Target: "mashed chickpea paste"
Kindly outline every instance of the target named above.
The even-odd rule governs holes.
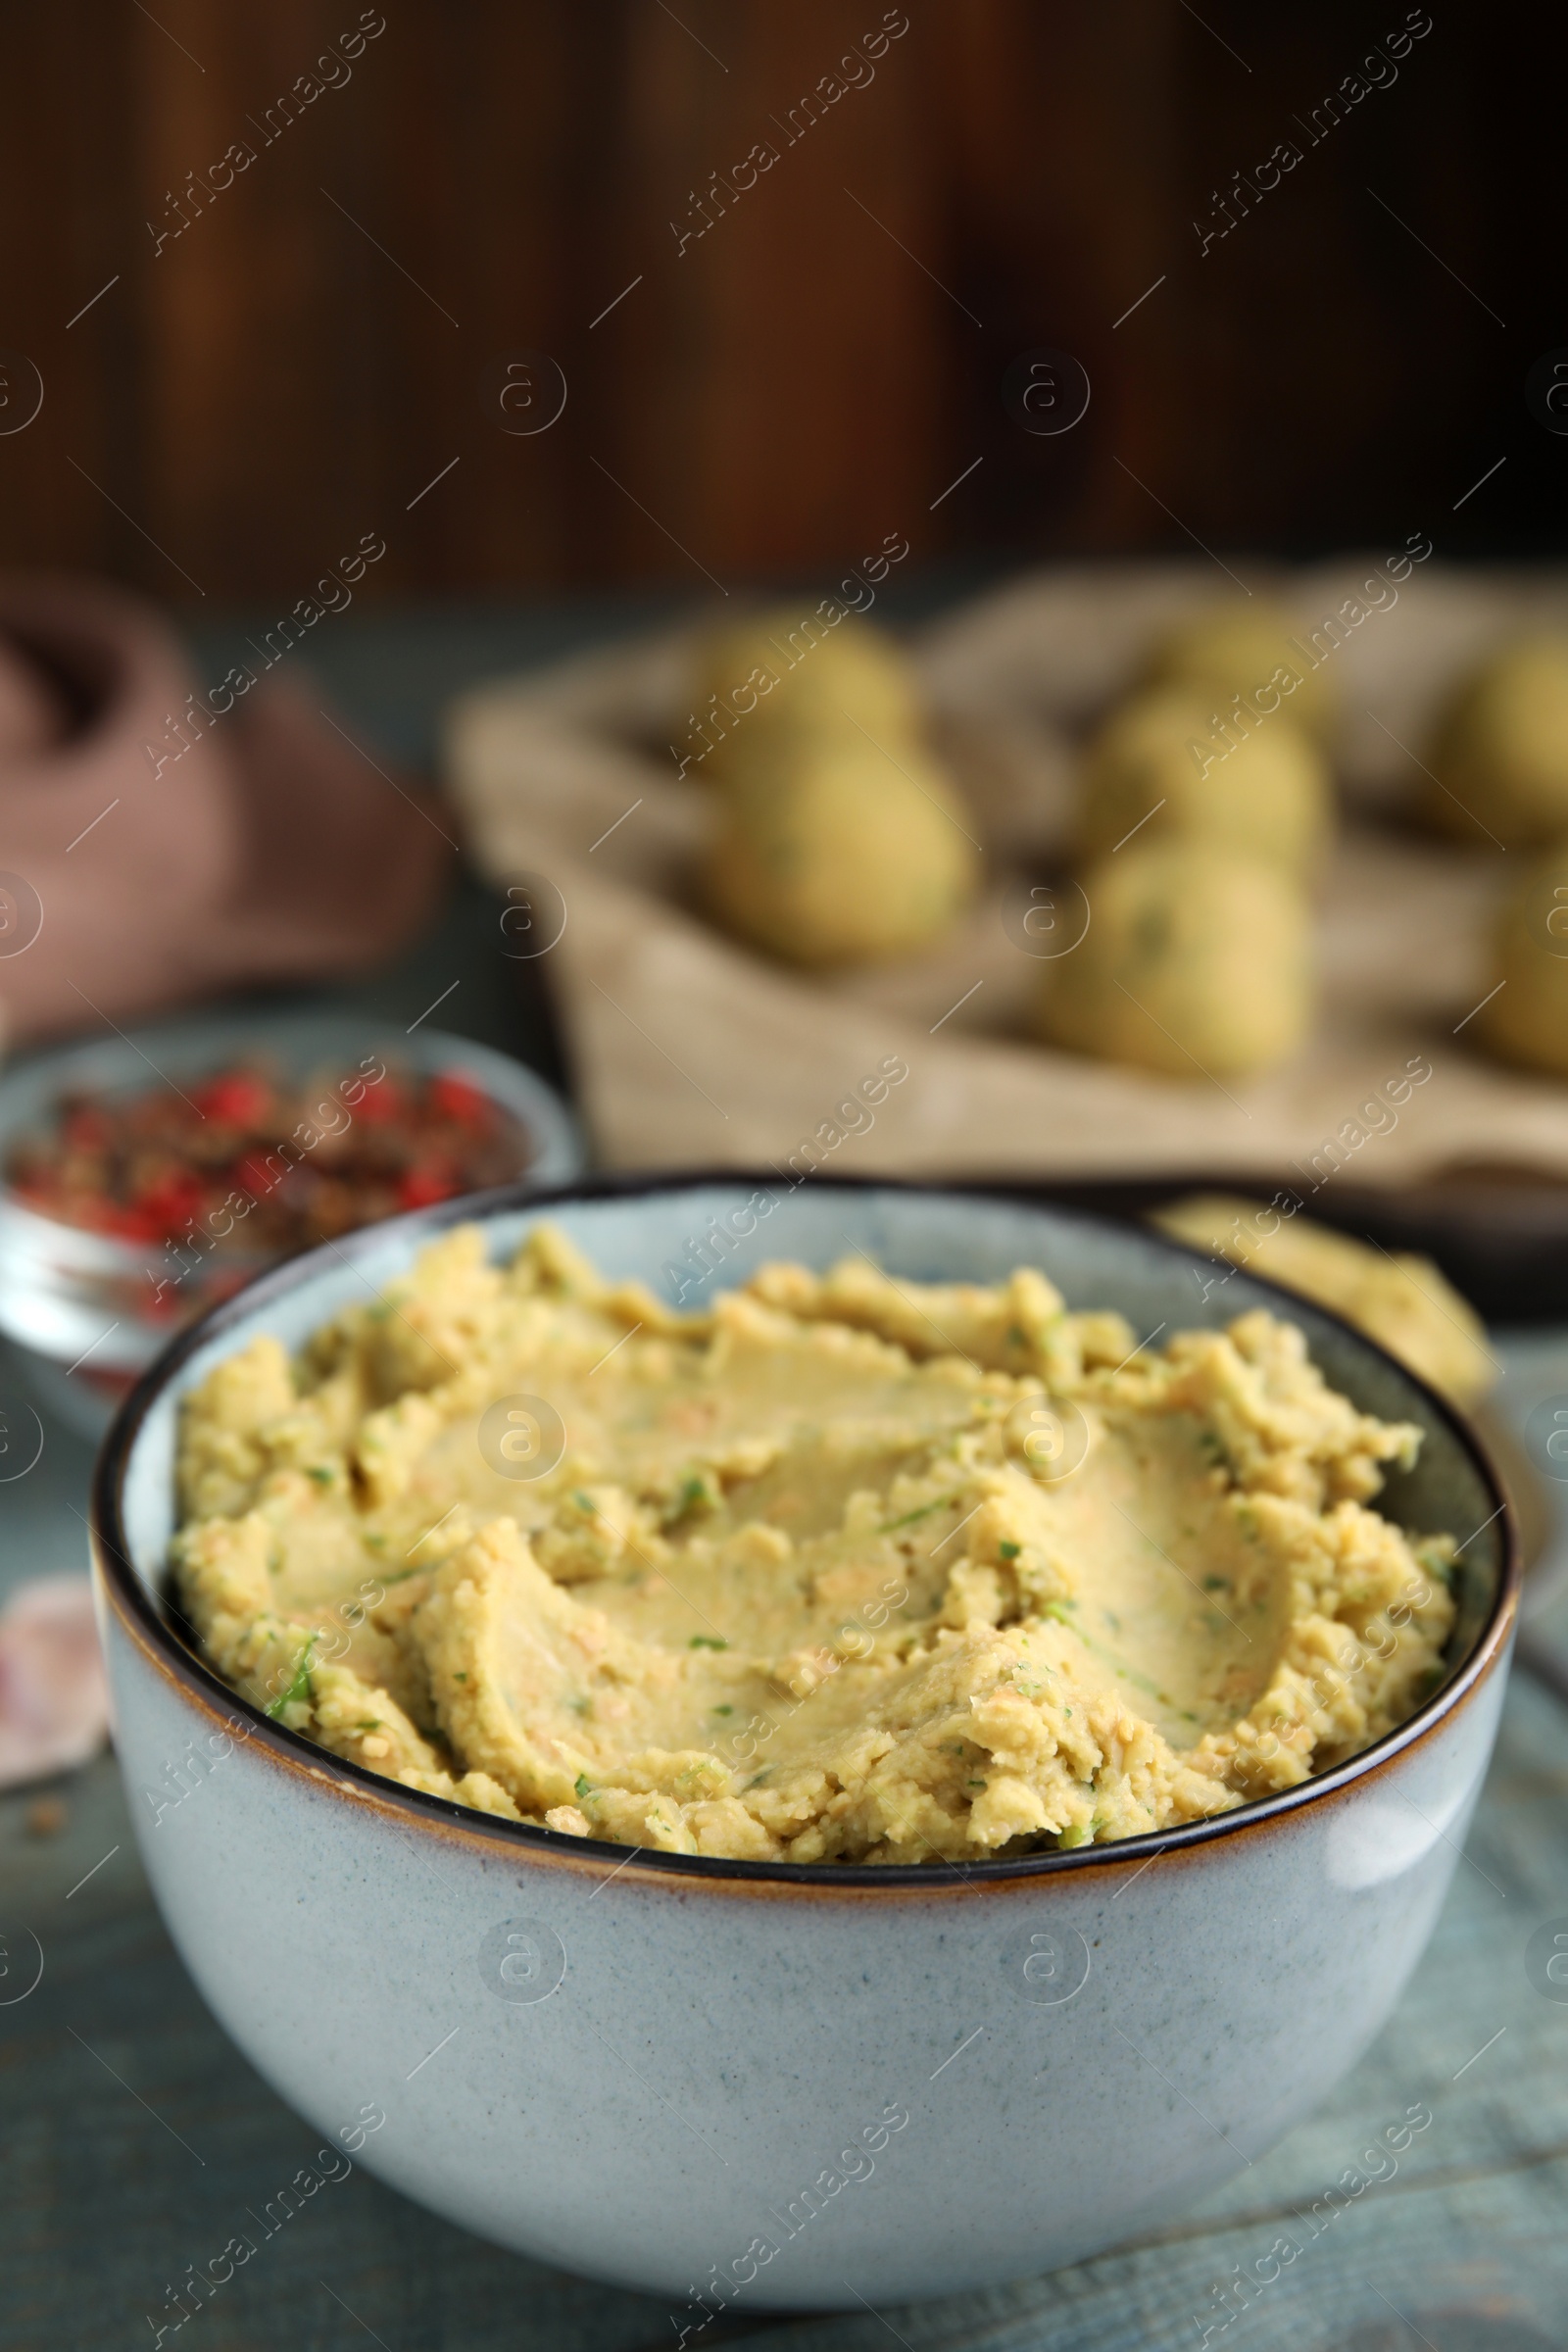
[[[1148,1351],[1119,1314],[1070,1313],[1041,1273],[1022,1269],[999,1287],[915,1287],[852,1258],[823,1276],[775,1263],[697,1316],[673,1313],[637,1283],[607,1284],[556,1230],[541,1224],[506,1269],[489,1264],[476,1228],[435,1242],[382,1300],[340,1312],[294,1362],[267,1336],[219,1365],[185,1403],[179,1457],[178,1596],[218,1671],[283,1724],[388,1778],[506,1817],[646,1848],[794,1862],[962,1860],[1112,1839],[1220,1812],[1347,1758],[1402,1721],[1436,1686],[1451,1618],[1449,1538],[1411,1538],[1370,1508],[1386,1463],[1410,1463],[1420,1432],[1366,1417],[1322,1382],[1298,1329],[1259,1310]]]

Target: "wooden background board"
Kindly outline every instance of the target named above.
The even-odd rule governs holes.
[[[1314,139],[1314,113],[1407,10],[1257,12],[1233,1],[903,0],[910,28],[792,145],[778,123],[884,16],[878,1],[386,0],[385,27],[285,129],[267,115],[361,19],[355,0],[0,0],[0,346],[31,358],[47,391],[35,423],[0,440],[0,561],[100,567],[190,605],[265,594],[286,608],[368,530],[388,542],[361,596],[666,579],[693,588],[835,564],[902,530],[922,560],[977,545],[1034,551],[1268,544],[1302,549],[1435,530],[1443,550],[1539,544],[1557,526],[1568,448],[1531,423],[1520,394],[1526,368],[1562,336],[1555,117],[1568,24],[1441,9],[1396,72]],[[1095,386],[1084,423],[1056,439],[1021,432],[999,399],[1006,364],[1040,344],[1076,353]],[[479,378],[492,358],[522,347],[553,353],[570,386],[564,415],[547,434],[509,437],[480,411]],[[1205,251],[1217,192],[1292,139],[1302,161]],[[768,138],[780,160],[681,251],[694,196]],[[160,248],[176,195],[243,139],[257,159]]]

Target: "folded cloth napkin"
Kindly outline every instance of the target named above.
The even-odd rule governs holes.
[[[427,806],[390,779],[318,712],[319,698],[293,682],[236,667],[220,687],[200,695],[180,641],[147,605],[92,581],[20,576],[0,582],[0,1013],[12,1041],[151,1010],[228,986],[337,975],[375,963],[426,917],[451,862],[452,842]]]

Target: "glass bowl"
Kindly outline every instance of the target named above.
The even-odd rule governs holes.
[[[290,1251],[244,1250],[227,1235],[199,1229],[182,1243],[129,1240],[57,1220],[21,1200],[3,1174],[15,1144],[51,1127],[60,1097],[74,1093],[128,1100],[166,1082],[181,1091],[244,1058],[264,1057],[285,1080],[322,1084],[322,1128],[347,1117],[376,1064],[462,1077],[519,1122],[534,1144],[524,1181],[538,1187],[559,1184],[580,1172],[583,1152],[574,1120],[560,1097],[530,1070],[496,1050],[439,1030],[402,1031],[396,1024],[341,1012],[234,1015],[143,1030],[41,1054],[0,1082],[0,1325],[42,1399],[77,1430],[97,1436],[128,1388],[175,1333]],[[293,1149],[302,1156],[313,1147],[299,1132],[301,1120]]]

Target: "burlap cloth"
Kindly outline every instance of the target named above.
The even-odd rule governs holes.
[[[1060,873],[1076,739],[1133,676],[1154,629],[1224,589],[1212,566],[1083,566],[1029,575],[922,629],[909,642],[987,848],[988,890],[970,920],[940,949],[890,968],[807,978],[726,938],[700,914],[690,871],[713,804],[699,767],[680,780],[668,744],[687,749],[693,630],[628,641],[558,667],[469,691],[446,717],[445,773],[482,870],[514,897],[520,944],[544,950],[599,1158],[610,1167],[796,1162],[855,1173],[1088,1175],[1207,1171],[1244,1178],[1334,1167],[1353,1182],[1396,1186],[1457,1166],[1568,1174],[1568,1087],[1508,1070],[1488,1059],[1466,1018],[1491,987],[1486,939],[1491,909],[1525,861],[1477,829],[1472,843],[1447,847],[1401,825],[1433,706],[1458,671],[1498,636],[1568,619],[1568,590],[1557,576],[1461,572],[1425,562],[1329,655],[1345,713],[1337,751],[1347,823],[1319,901],[1322,1012],[1310,1042],[1290,1064],[1253,1083],[1177,1082],[1046,1049],[1028,1040],[1023,1016],[1042,967],[1020,939],[1019,909],[1032,880]],[[1271,576],[1247,564],[1248,585],[1311,630],[1368,577],[1371,560]],[[908,1066],[879,1106],[835,1108],[890,1056]],[[1062,938],[1082,919],[1066,887],[1054,899]],[[1432,1074],[1403,1094],[1389,1087],[1414,1060]]]

